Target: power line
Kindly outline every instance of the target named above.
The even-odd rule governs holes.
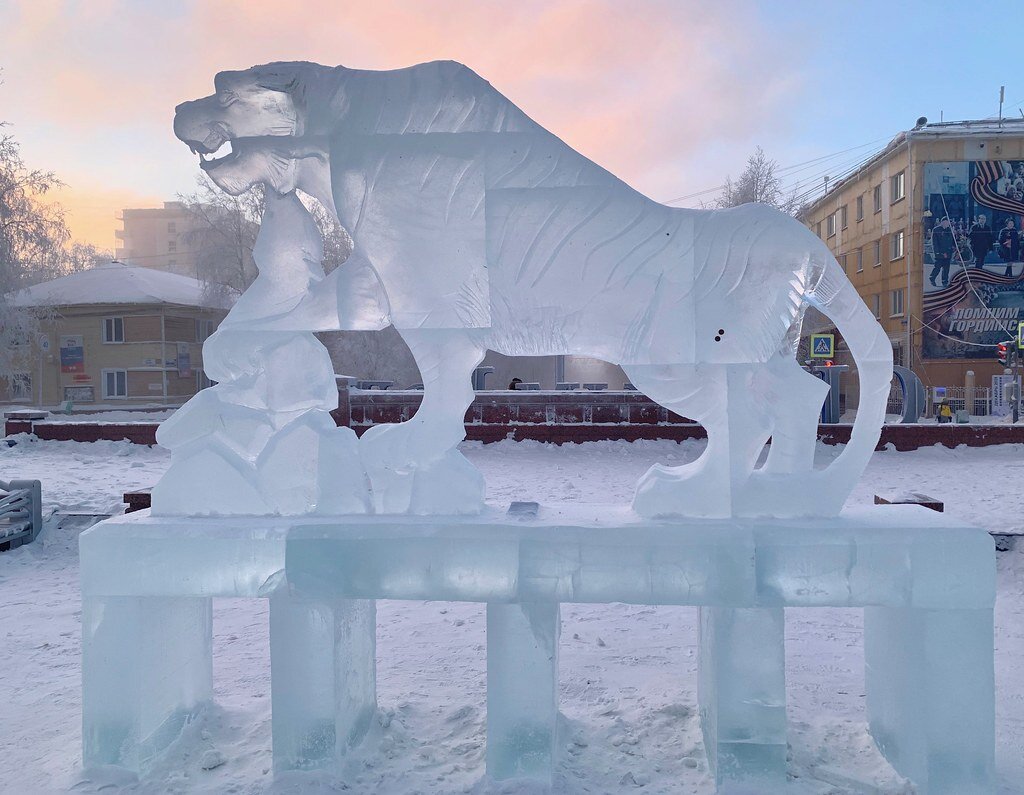
[[[798,173],[808,167],[827,161],[851,152],[871,146],[890,139],[885,136],[862,144],[781,168],[776,171],[779,176],[791,172]],[[662,202],[664,204],[671,204],[725,189],[725,184],[705,189]]]

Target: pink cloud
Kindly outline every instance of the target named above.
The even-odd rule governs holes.
[[[454,0],[443,2],[372,2],[234,0],[196,3],[179,12],[170,4],[144,4],[115,0],[85,3],[27,0],[14,4],[14,24],[0,26],[0,45],[8,91],[31,115],[75,128],[126,123],[151,126],[155,135],[167,136],[175,103],[211,92],[213,73],[274,60],[302,59],[363,68],[393,68],[448,57],[469,64],[541,123],[592,158],[659,199],[702,187],[685,171],[709,142],[746,141],[759,131],[782,127],[788,107],[800,94],[799,62],[763,31],[755,3],[745,0],[717,3],[593,0],[506,3]]]

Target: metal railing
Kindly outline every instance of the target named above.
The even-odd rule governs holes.
[[[968,390],[964,387],[944,387],[944,398],[954,413],[959,410],[968,410],[969,415],[978,416],[987,416],[991,414],[991,387],[974,387],[972,405],[968,407]],[[928,413],[934,416],[934,408],[938,401],[941,394],[936,391],[943,388],[930,387],[929,392],[929,405],[932,410]]]
[[[902,415],[904,410],[904,397],[902,388],[895,376],[891,382],[889,395],[887,400],[886,415]]]
[[[0,551],[16,547],[34,540],[42,526],[41,482],[37,480],[17,480],[8,482],[0,481]]]

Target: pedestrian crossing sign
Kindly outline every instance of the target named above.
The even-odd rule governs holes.
[[[810,356],[813,358],[821,358],[830,359],[835,358],[835,334],[812,334],[810,337]]]

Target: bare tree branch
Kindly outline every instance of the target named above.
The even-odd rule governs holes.
[[[748,159],[745,169],[735,181],[727,176],[722,193],[714,203],[716,207],[727,208],[755,202],[767,204],[791,215],[795,214],[797,208],[794,196],[785,197],[781,179],[777,173],[778,163],[766,155],[760,145]]]

